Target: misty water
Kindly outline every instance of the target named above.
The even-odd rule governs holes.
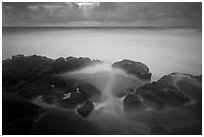
[[[77,57],[88,57],[92,59],[98,59],[112,63],[118,61],[125,59],[131,59],[135,61],[140,61],[148,66],[153,74],[151,79],[156,80],[162,76],[174,72],[181,72],[196,75],[201,74],[202,68],[202,40],[201,33],[198,29],[188,28],[171,28],[165,29],[157,28],[153,29],[141,28],[105,28],[74,28],[76,29],[65,28],[3,28],[2,47],[3,55],[3,59],[9,58],[13,55],[19,54],[30,55],[35,54],[53,58],[72,56]]]
[[[157,124],[157,123],[162,124],[169,130],[174,130],[174,128],[186,126],[191,126],[196,123],[194,118],[183,110],[169,110],[159,113],[149,110],[148,108],[144,110],[137,110],[133,113],[128,114],[123,109],[123,100],[125,96],[120,96],[129,89],[136,89],[148,81],[141,80],[133,75],[128,75],[125,71],[111,68],[111,63],[125,59],[129,59],[142,62],[148,66],[152,75],[151,81],[157,80],[164,75],[174,72],[180,72],[194,75],[198,75],[202,73],[202,39],[201,32],[196,29],[174,29],[123,29],[90,29],[86,28],[80,29],[69,29],[45,28],[31,29],[27,28],[21,29],[9,29],[3,28],[3,59],[9,58],[13,55],[19,54],[30,55],[36,54],[51,58],[66,57],[70,56],[79,57],[88,57],[92,59],[98,59],[106,62],[95,66],[89,66],[85,68],[71,72],[63,74],[63,77],[72,78],[87,82],[93,85],[100,90],[102,94],[100,97],[99,101],[93,100],[94,106],[94,110],[86,120],[94,123],[102,129],[110,131],[111,134],[149,134],[149,130]],[[34,100],[35,104],[43,103],[38,100]]]
[[[84,118],[86,122],[89,122],[94,125],[97,129],[97,134],[150,134],[151,129],[161,124],[167,131],[169,135],[177,131],[183,133],[183,130],[187,130],[188,128],[192,130],[196,130],[198,121],[197,122],[196,116],[193,115],[190,108],[196,108],[197,106],[193,104],[190,106],[170,109],[168,108],[162,111],[155,111],[151,108],[147,106],[141,109],[137,107],[130,112],[124,110],[123,100],[126,95],[129,94],[135,93],[136,89],[149,81],[144,81],[133,75],[128,74],[124,71],[119,69],[112,68],[111,64],[106,63],[102,63],[90,66],[71,72],[59,74],[65,78],[73,78],[78,80],[82,83],[89,83],[93,85],[100,90],[101,96],[97,97],[98,99],[93,98],[89,99],[94,103],[94,108],[88,117]],[[66,108],[61,107],[58,103],[49,105],[38,98],[33,100],[33,103],[47,108],[53,108],[59,110],[59,114],[60,113],[66,114],[70,118],[69,113]],[[80,116],[75,108],[74,114]],[[190,83],[194,83],[198,83],[190,79]],[[130,89],[135,89],[132,91],[128,90]],[[194,95],[192,92],[192,98]],[[191,89],[194,91],[196,89]],[[55,123],[49,122],[51,124]]]
[[[129,89],[136,89],[141,86],[148,81],[142,80],[133,75],[128,74],[124,71],[116,68],[112,68],[111,64],[105,63],[100,63],[100,64],[89,66],[82,69],[67,73],[63,74],[62,73],[63,77],[69,78],[73,78],[81,81],[82,82],[89,83],[97,87],[102,93],[98,100],[92,99],[92,101],[94,104],[94,110],[87,119],[87,120],[92,122],[102,129],[106,131],[106,133],[113,134],[147,134],[149,128],[146,123],[136,120],[132,119],[132,114],[134,118],[138,112],[141,113],[146,112],[146,110],[141,111],[137,110],[134,114],[132,112],[130,115],[125,112],[123,106],[123,100],[125,96],[129,93],[131,93]]]

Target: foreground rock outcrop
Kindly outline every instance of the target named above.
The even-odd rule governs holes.
[[[140,121],[143,123],[148,123],[148,134],[153,134],[157,135],[160,134],[164,135],[166,134],[179,135],[177,134],[186,135],[190,135],[201,134],[202,128],[202,81],[201,83],[202,76],[193,76],[188,74],[178,73],[172,73],[164,76],[160,79],[151,83],[147,83],[137,89],[136,92],[128,94],[123,101],[123,108],[127,115],[131,117],[135,120]]]
[[[78,84],[76,87],[78,88],[86,94],[89,99],[96,99],[100,97],[101,95],[101,91],[94,86],[88,83],[80,83],[82,84]]]
[[[77,92],[72,92],[70,96],[70,98],[62,100],[61,103],[68,104],[75,106],[78,105],[82,103],[88,99],[87,95],[83,92],[81,91],[75,91]]]
[[[89,101],[86,101],[83,105],[83,106],[78,109],[77,110],[77,111],[81,116],[86,117],[90,114],[94,107],[93,103],[92,102],[88,100]]]
[[[3,115],[2,124],[2,134],[5,135],[17,135],[17,134],[21,135],[30,134],[30,130],[32,126],[32,125],[39,115],[39,110],[42,108],[38,106],[24,101],[3,101],[2,106],[2,117]]]
[[[137,110],[138,111],[145,109],[145,107],[143,103],[142,102],[139,97],[133,94],[130,94],[126,96],[123,101],[124,109],[126,112],[129,112]]]
[[[129,108],[133,106],[136,108],[142,104],[145,104],[146,108],[152,109],[155,110],[162,110],[166,108],[167,107],[181,107],[185,105],[194,101],[194,97],[196,93],[190,93],[193,91],[187,91],[192,89],[193,88],[200,91],[202,90],[202,83],[200,82],[201,76],[198,77],[186,74],[178,73],[172,73],[172,74],[164,76],[160,79],[151,83],[144,84],[143,86],[138,88],[136,92],[137,93],[127,95],[123,101],[125,108]],[[184,90],[177,84],[180,82],[186,82],[184,81],[191,82],[191,86],[192,87],[188,89]],[[188,85],[184,85],[182,86],[186,86]]]
[[[100,131],[100,134],[114,133],[115,134],[122,133],[137,134],[137,132],[130,132],[128,131],[145,130],[141,133],[148,134],[200,134],[202,129],[202,76],[193,76],[188,74],[178,73],[174,73],[164,76],[160,79],[151,83],[145,83],[150,81],[151,75],[147,66],[140,62],[136,62],[129,60],[125,60],[112,64],[114,68],[122,69],[128,73],[136,76],[140,79],[130,76],[135,80],[121,79],[117,77],[107,82],[108,88],[105,88],[105,96],[104,103],[102,100],[103,90],[89,81],[82,79],[76,79],[73,77],[62,77],[61,74],[87,66],[94,63],[101,63],[101,61],[95,60],[91,60],[88,58],[76,58],[72,57],[64,58],[59,58],[55,60],[40,56],[27,56],[19,55],[3,61],[2,73],[3,75],[3,101],[9,101],[3,103],[3,134],[11,134],[14,130],[16,134],[98,134],[97,130]],[[119,124],[122,119],[122,124],[119,129],[115,126],[115,131],[107,126]],[[101,124],[108,127],[107,131],[101,131]],[[22,101],[25,103],[12,102],[12,99],[19,98],[15,100]],[[100,126],[97,129],[94,122],[98,120]],[[124,129],[123,124],[131,124]],[[107,121],[103,121],[103,114]],[[96,78],[101,79],[102,75],[100,75]],[[121,113],[124,117],[118,117]],[[8,93],[18,93],[16,94],[6,94]],[[123,102],[120,100],[124,97]],[[107,79],[111,78],[111,74]],[[91,121],[92,118],[97,118]],[[113,87],[111,84],[115,84]],[[115,93],[110,92],[115,91]],[[32,102],[32,104],[27,102]]]
[[[125,70],[127,73],[132,74],[142,79],[151,79],[151,75],[153,75],[149,72],[149,68],[144,64],[140,62],[136,62],[131,60],[124,59],[126,60],[118,61],[120,62],[115,62],[112,66],[116,68],[119,68]]]
[[[66,90],[73,89],[73,83],[71,80],[70,83],[69,83],[59,76],[58,75],[58,74],[63,72],[67,72],[84,67],[91,64],[95,62],[96,61],[93,61],[88,58],[84,58],[80,57],[81,58],[67,57],[66,59],[61,57],[55,60],[43,56],[39,56],[35,55],[31,56],[18,55],[16,56],[12,56],[12,58],[10,59],[3,60],[2,65],[2,73],[3,89],[10,92],[17,92],[25,98],[30,98],[34,96],[45,94],[51,94],[51,92],[57,88],[59,88],[63,90]]]

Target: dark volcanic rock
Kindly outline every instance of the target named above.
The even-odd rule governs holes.
[[[88,83],[84,83],[77,85],[77,89],[78,88],[86,94],[89,99],[94,98],[92,99],[98,98],[101,94],[100,90],[98,89],[94,86]]]
[[[123,101],[124,109],[126,112],[137,111],[142,110],[140,109],[144,109],[144,106],[140,100],[137,96],[133,94],[130,94],[126,96]]]
[[[22,101],[6,101],[2,103],[2,133],[5,135],[16,135],[29,134],[30,130],[31,127],[35,119],[37,119],[39,112],[40,107],[36,105],[32,104],[28,102]]]
[[[89,65],[95,62],[93,62],[93,61],[88,58],[81,57],[79,58],[72,57],[68,57],[65,59],[61,57],[57,59],[56,59],[54,63],[53,64],[55,68],[54,68],[56,72],[66,72],[81,68]]]
[[[103,63],[103,61],[95,59],[95,60],[92,61],[95,63]]]
[[[80,115],[84,117],[86,117],[90,114],[94,107],[93,103],[90,101],[86,101],[84,105],[80,108],[77,110]]]
[[[46,96],[42,96],[43,101],[49,104],[54,104],[56,101],[56,96],[54,95],[44,95]]]
[[[132,74],[142,79],[151,79],[151,75],[153,75],[149,72],[149,68],[144,64],[140,62],[133,62],[135,61],[125,59],[125,60],[120,61],[115,63],[112,65],[113,67],[120,68],[126,71],[128,72],[126,73]]]
[[[202,75],[198,75],[200,76],[190,76],[195,79],[196,79],[200,82],[202,82]]]
[[[161,110],[166,106],[177,107],[182,106],[186,103],[190,102],[190,101],[189,97],[180,90],[178,89],[174,83],[174,81],[178,78],[174,77],[175,73],[174,73],[165,76],[156,82],[149,83],[137,89],[136,95],[139,96],[141,96],[143,98],[143,102],[150,107],[152,107],[157,110]]]
[[[70,71],[84,67],[93,63],[89,58],[79,58],[69,57],[65,59],[61,57],[55,60],[40,56],[35,55],[31,56],[18,55],[16,56],[12,56],[12,58],[11,59],[3,60],[2,67],[2,79],[3,87],[6,91],[11,92],[17,92],[22,96],[25,98],[31,98],[34,96],[50,94],[55,88],[60,88],[64,90],[73,88],[73,83],[68,83],[62,78],[58,75],[58,74],[62,72],[66,72]]]
[[[86,120],[75,115],[74,113],[61,110],[57,110],[50,108],[48,108],[43,112],[47,115],[44,115],[41,117],[33,124],[32,129],[30,134],[35,135],[93,135],[91,134],[95,135],[99,134],[99,132],[100,128],[96,126],[93,122]]]
[[[117,91],[112,92],[112,96],[113,95],[120,98],[123,97],[124,97],[129,94],[137,92],[136,91],[137,87],[126,87],[128,88],[121,89],[115,90]],[[142,84],[141,83],[141,85],[142,85]],[[139,87],[139,86],[138,85],[138,87]]]
[[[60,102],[67,104],[67,103],[73,105],[77,105],[81,103],[82,103],[88,99],[88,98],[85,93],[84,94],[81,90],[80,92],[78,91],[74,91],[76,92],[72,92],[70,98],[63,100]]]

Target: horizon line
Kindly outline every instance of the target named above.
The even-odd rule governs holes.
[[[201,27],[199,26],[2,26],[2,28],[202,28],[202,25]]]

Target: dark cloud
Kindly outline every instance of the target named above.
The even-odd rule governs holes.
[[[83,17],[79,14],[80,10],[76,10],[77,7],[76,7],[74,3],[67,4],[65,3],[24,3],[18,2],[20,3],[3,3],[3,14],[5,14],[5,16],[3,17],[9,18],[15,22],[30,23],[46,23],[44,22],[50,23],[54,23],[58,22],[61,23],[78,20],[82,18]]]
[[[86,4],[82,3],[75,3],[39,2],[31,2],[27,3],[23,2],[16,2],[18,3],[11,2],[5,3],[5,1],[2,5],[3,11],[3,26],[29,25],[33,26],[38,25],[45,25],[49,24],[54,26],[58,24],[63,25],[75,24],[75,22],[82,25],[87,22],[91,26],[91,22],[96,23],[96,22],[101,25],[112,25],[116,24],[121,25],[128,25],[136,26],[140,25],[157,26],[196,26],[200,27],[202,23],[202,2],[192,3],[186,3],[182,2],[178,3],[160,3],[156,2],[154,3],[144,2],[112,3],[114,2],[100,3],[90,3]]]

